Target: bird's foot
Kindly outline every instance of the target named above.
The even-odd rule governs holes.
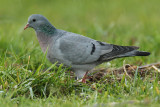
[[[83,78],[81,82],[84,83],[86,83],[86,78]]]
[[[77,82],[79,82],[86,83],[86,79],[87,77],[88,71],[87,71],[82,79]]]
[[[82,83],[86,83],[86,79],[83,78],[83,79],[78,80],[78,82]]]

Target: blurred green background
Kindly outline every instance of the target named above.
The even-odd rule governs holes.
[[[152,75],[146,75],[144,78],[135,73],[135,78],[129,78],[125,73],[121,75],[120,81],[116,75],[107,75],[99,81],[87,84],[79,84],[76,80],[68,78],[64,73],[65,69],[60,68],[56,71],[57,68],[50,72],[39,72],[45,68],[49,68],[52,64],[48,61],[44,61],[44,56],[41,50],[34,31],[33,29],[28,29],[24,31],[23,29],[27,22],[28,18],[31,14],[41,14],[48,18],[51,23],[57,28],[81,34],[91,38],[110,43],[120,45],[130,45],[139,46],[141,50],[151,52],[151,55],[147,57],[138,57],[124,58],[111,61],[110,64],[103,64],[101,67],[117,68],[122,66],[125,59],[125,64],[143,65],[152,63],[159,62],[160,56],[160,0],[0,0],[0,106],[20,106],[24,107],[33,106],[59,106],[61,105],[70,107],[81,106],[89,106],[93,105],[98,106],[98,104],[114,106],[116,103],[117,107],[127,105],[138,106],[142,107],[143,106],[155,106],[160,103],[160,84],[158,70],[153,70]],[[36,73],[32,72],[36,70]]]
[[[27,59],[25,61],[25,55],[31,55],[31,62],[33,58],[34,59],[33,63],[38,63],[35,61],[39,60],[35,57],[43,56],[41,51],[33,29],[27,29],[26,31],[22,30],[27,22],[28,18],[31,14],[41,14],[48,18],[53,25],[57,28],[81,34],[91,38],[110,43],[120,45],[132,45],[139,46],[141,50],[148,51],[152,53],[150,57],[140,57],[130,58],[126,59],[126,63],[133,64],[140,64],[145,63],[158,62],[160,58],[160,48],[159,50],[160,42],[160,10],[159,6],[160,2],[159,0],[151,0],[153,1],[145,0],[98,0],[46,0],[48,1],[42,0],[0,0],[0,51],[2,61],[4,56],[9,57],[13,56],[12,61],[15,60],[15,62],[26,63]],[[113,61],[116,66],[118,61],[122,66],[122,60],[124,59]],[[36,53],[32,52],[36,50]],[[23,61],[21,60],[23,56]]]

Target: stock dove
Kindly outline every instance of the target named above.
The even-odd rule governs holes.
[[[24,29],[31,28],[35,30],[40,46],[44,54],[48,49],[47,54],[47,59],[52,63],[53,63],[57,62],[62,63],[66,66],[71,67],[78,79],[84,78],[82,80],[83,83],[87,82],[86,81],[86,76],[89,70],[93,69],[96,66],[103,63],[104,62],[110,61],[114,59],[123,57],[140,56],[147,56],[151,53],[142,51],[137,51],[138,47],[132,46],[120,46],[99,41],[83,36],[79,34],[74,33],[65,31],[64,30],[56,29],[44,16],[37,14],[33,14],[28,18],[28,22]]]

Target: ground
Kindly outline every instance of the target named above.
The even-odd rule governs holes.
[[[21,106],[25,107],[26,106],[66,106],[72,107],[79,106],[132,106],[160,106],[160,86],[159,65],[152,64],[159,62],[160,57],[159,52],[160,54],[160,11],[159,7],[160,1],[156,0],[148,1],[150,0],[98,0],[50,0],[46,1],[38,0],[0,0],[0,106],[10,106],[14,107]],[[41,14],[47,17],[53,25],[57,28],[81,34],[94,39],[101,41],[119,45],[130,45],[139,46],[141,50],[151,52],[151,55],[147,57],[137,57],[117,59],[99,66],[94,69],[95,73],[101,71],[98,75],[93,73],[89,73],[89,78],[86,84],[78,83],[75,79],[70,76],[70,70],[67,68],[63,68],[63,65],[56,67],[53,63],[53,65],[47,60],[41,50],[33,29],[22,30],[27,22],[28,18],[31,14]],[[151,64],[148,68],[142,69],[138,68],[148,64]]]

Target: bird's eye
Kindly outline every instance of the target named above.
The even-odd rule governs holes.
[[[33,22],[37,21],[35,20],[37,19],[33,19]]]

